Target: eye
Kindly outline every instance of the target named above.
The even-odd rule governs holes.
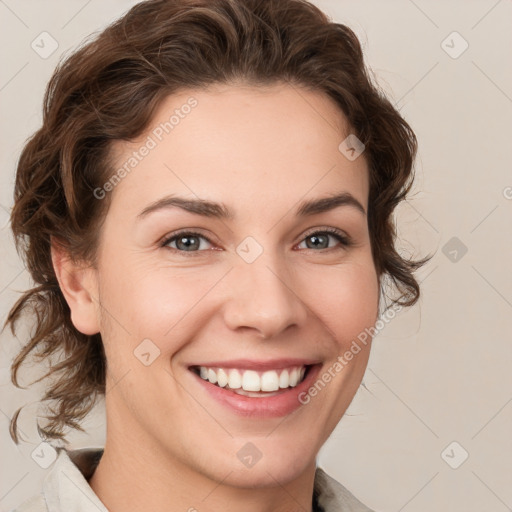
[[[173,251],[192,253],[197,253],[208,249],[212,244],[209,238],[199,233],[190,231],[182,231],[171,235],[163,240],[160,245]],[[341,247],[349,247],[352,243],[350,238],[342,232],[334,228],[324,228],[326,229],[314,231],[310,233],[302,240],[306,242],[306,249],[331,249],[337,247],[330,245],[330,239],[336,239]],[[204,243],[201,241],[206,241],[206,248]]]
[[[205,236],[195,232],[183,231],[176,234],[176,233],[162,241],[161,246],[182,252],[197,252],[205,249],[204,244],[201,243],[202,240],[206,240],[207,244],[211,244],[211,241]]]
[[[338,230],[333,228],[327,228],[320,231],[315,231],[307,235],[304,240],[306,243],[306,248],[309,249],[329,249],[334,247],[329,245],[329,240],[333,238],[339,242],[341,246],[346,247],[351,246],[351,241],[349,237]]]

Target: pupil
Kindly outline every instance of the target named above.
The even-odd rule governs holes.
[[[177,246],[178,248],[182,248],[185,250],[190,250],[198,247],[199,244],[197,242],[197,237],[184,237],[186,236],[179,238],[177,241]],[[195,242],[190,243],[190,240],[195,240]],[[179,247],[181,246],[178,244],[183,244],[183,247]]]
[[[310,235],[312,236],[308,237],[308,241],[312,240],[314,241],[312,245],[308,244],[307,242],[308,248],[314,247],[318,247],[319,245],[323,245],[323,248],[327,247],[325,244],[326,241],[328,244],[328,240],[327,236],[323,235],[319,236],[315,235]]]

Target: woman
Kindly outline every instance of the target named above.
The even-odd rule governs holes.
[[[372,329],[380,312],[394,304],[410,306],[419,299],[419,286],[412,273],[426,261],[404,260],[395,249],[394,209],[411,188],[416,141],[413,131],[369,78],[358,39],[348,27],[331,22],[319,9],[303,0],[149,0],[138,5],[67,59],[57,68],[47,88],[43,124],[23,150],[17,170],[12,228],[37,287],[24,293],[6,319],[13,329],[24,311],[36,312],[36,329],[13,363],[13,383],[21,365],[34,350],[44,359],[59,357],[43,400],[50,405],[47,424],[38,426],[48,448],[55,444],[58,454],[40,493],[16,510],[38,510],[266,511],[370,511],[353,495],[316,465],[316,455],[343,415],[363,379],[372,339],[360,335]],[[103,395],[105,400],[107,437],[104,449],[65,451],[65,430],[76,427]],[[385,279],[397,292],[389,304],[383,304]],[[11,436],[18,443],[16,413],[11,424]]]

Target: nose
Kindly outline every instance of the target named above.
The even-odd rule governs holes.
[[[276,262],[262,255],[252,263],[238,261],[235,268],[229,274],[228,290],[229,298],[226,302],[224,309],[224,316],[227,326],[234,331],[251,330],[257,331],[261,337],[268,339],[276,336],[293,326],[301,328],[307,320],[307,308],[301,296],[301,289],[297,290],[298,284],[290,277],[291,273],[286,271],[286,266],[282,264],[278,266]]]

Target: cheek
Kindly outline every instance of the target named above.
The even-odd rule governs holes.
[[[190,330],[190,321],[196,309],[200,309],[200,303],[205,300],[210,290],[222,276],[224,272],[217,270],[201,270],[189,268],[175,268],[156,265],[141,264],[134,262],[124,264],[118,261],[116,265],[112,265],[108,271],[104,271],[101,278],[102,304],[112,315],[108,315],[109,330],[114,329],[116,338],[123,337],[123,346],[129,345],[132,350],[144,339],[148,338],[155,341],[162,353],[172,352],[181,337],[186,326]],[[130,343],[126,343],[129,337]]]
[[[366,265],[353,263],[333,268],[328,272],[324,270],[312,276],[308,281],[309,294],[317,298],[314,302],[314,311],[338,342],[340,352],[344,350],[366,328],[374,325],[378,315],[378,304],[379,290],[376,273],[373,265]]]
[[[203,327],[202,322],[208,322],[208,318],[221,306],[215,299],[217,293],[216,286],[226,274],[226,267],[174,267],[126,259],[105,266],[100,276],[102,307],[107,312],[104,316],[108,324],[106,344],[115,347],[113,357],[124,360],[121,365],[134,365],[133,351],[145,339],[152,340],[158,347],[162,355],[169,356],[176,352]],[[320,321],[319,329],[326,328],[331,336],[330,350],[332,350],[332,336],[337,342],[337,351],[341,352],[367,327],[373,325],[377,317],[378,285],[372,260],[360,254],[359,257],[340,265],[306,265],[290,275],[290,287],[297,292],[297,298],[307,306],[313,323]]]

